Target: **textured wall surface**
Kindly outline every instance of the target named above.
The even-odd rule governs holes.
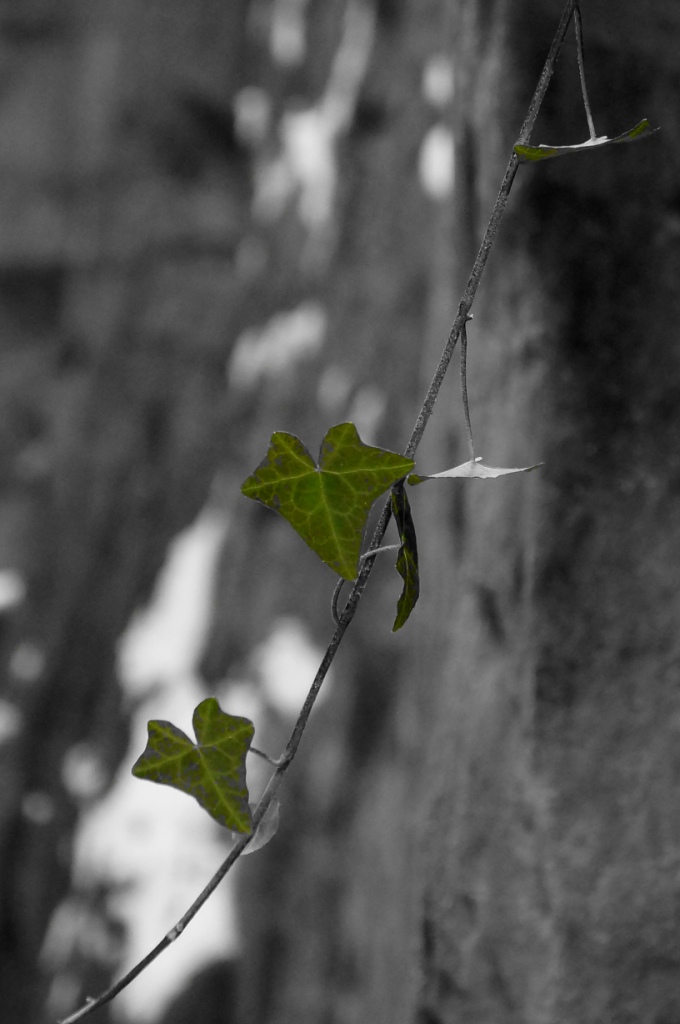
[[[590,86],[598,133],[613,135],[648,115],[664,131],[646,144],[522,170],[470,326],[470,391],[478,451],[495,465],[522,465],[544,458],[545,468],[529,477],[419,489],[412,497],[422,552],[424,596],[403,637],[393,642],[389,673],[371,709],[372,673],[341,661],[340,676],[361,673],[329,797],[320,809],[316,779],[341,716],[328,711],[300,757],[299,784],[315,813],[294,822],[260,863],[248,863],[253,894],[263,872],[275,894],[255,926],[246,907],[243,922],[267,967],[253,968],[246,1011],[264,1021],[574,1024],[641,1021],[665,1024],[678,1019],[679,769],[677,742],[680,724],[677,566],[680,535],[678,504],[678,166],[677,69],[667,55],[678,30],[670,5],[654,4],[640,33],[619,4],[613,28],[608,5],[593,3],[584,8]],[[455,277],[467,268],[559,15],[559,4],[469,4],[437,7],[427,28],[451,43],[456,71],[456,209],[427,282],[430,315],[440,326]],[[581,142],[587,135],[570,38],[533,138],[538,142]],[[439,468],[465,459],[463,426],[447,392],[422,463]],[[399,7],[399,67],[408,68],[412,51],[415,4]],[[366,734],[360,757],[352,754],[352,739],[361,728]],[[433,341],[422,358],[432,365]]]
[[[272,429],[292,430],[313,448],[331,423],[353,418],[370,440],[397,449],[404,445],[441,348],[560,13],[558,0],[200,1],[35,0],[0,4],[0,567],[21,573],[27,597],[2,617],[3,698],[23,722],[0,746],[0,984],[4,1017],[25,1024],[41,1021],[49,979],[39,967],[45,928],[69,885],[71,841],[80,803],[63,778],[64,758],[74,746],[96,747],[107,777],[125,750],[127,723],[115,673],[116,641],[157,574],[169,541],[203,507],[213,482],[230,524],[203,667],[207,687],[248,673],[248,656],[282,614],[301,618],[318,644],[329,636],[332,578],[278,518],[239,499],[237,486],[260,458]],[[680,222],[679,17],[673,3],[590,0],[583,7],[590,89],[598,133],[616,135],[646,116],[664,131],[649,141],[520,170],[470,325],[469,388],[477,451],[494,465],[546,464],[538,473],[499,481],[432,483],[413,492],[424,595],[403,633],[390,634],[399,581],[388,562],[379,564],[285,787],[281,832],[267,848],[239,866],[243,947],[239,968],[204,973],[205,1004],[187,994],[167,1019],[184,1024],[201,1004],[203,1024],[235,1019],[222,1005],[238,983],[242,1020],[258,1024],[675,1024],[680,1018],[680,881],[678,604],[680,380],[677,343]],[[323,344],[296,366],[243,385],[224,373],[235,340],[299,309],[321,313]],[[587,137],[571,35],[541,113],[533,141],[574,143]],[[455,364],[418,457],[422,469],[436,471],[465,460],[467,453]],[[455,136],[455,190],[436,198],[422,186],[423,145],[433,130]],[[455,96],[435,102],[422,87],[433,58],[454,62]],[[294,132],[314,145],[325,187],[315,192],[287,146]],[[273,715],[261,728],[274,753],[290,725]],[[105,967],[81,964],[85,992],[102,984]],[[239,108],[255,116],[263,96],[267,113],[258,129],[237,124]]]

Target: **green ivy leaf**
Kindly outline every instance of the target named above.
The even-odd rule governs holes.
[[[482,462],[480,457],[440,473],[429,475],[422,475],[411,474],[408,478],[409,485],[416,485],[432,479],[457,478],[495,479],[501,476],[512,474],[530,472],[540,467],[543,463],[536,464],[528,467],[516,468],[504,468],[487,466]]]
[[[416,535],[409,502],[402,483],[392,491],[392,509],[401,540],[401,546],[397,557],[396,568],[404,581],[404,585],[397,606],[397,613],[392,631],[396,632],[406,623],[419,597],[419,573]]]
[[[169,722],[156,720],[148,722],[148,745],[131,770],[137,778],[172,786],[191,796],[220,824],[233,831],[248,834],[253,829],[246,782],[245,759],[254,734],[254,725],[247,719],[230,715],[221,710],[216,699],[208,698],[197,705],[193,715],[193,726],[198,743],[194,744],[184,733]]]
[[[284,432],[274,432],[267,455],[240,489],[244,495],[259,501],[283,515],[315,553],[334,571],[347,580],[354,580],[358,573],[359,557],[365,523],[370,507],[379,496],[413,468],[414,461],[391,451],[366,445],[360,439],[353,423],[342,423],[331,428],[322,442],[318,466],[298,437]]]
[[[590,139],[581,144],[566,146],[547,146],[542,144],[537,147],[517,144],[513,147],[521,162],[534,162],[552,158],[571,155],[610,145],[630,142],[657,132],[659,128],[653,128],[647,119],[643,119],[632,129],[614,138],[609,138],[605,136]]]

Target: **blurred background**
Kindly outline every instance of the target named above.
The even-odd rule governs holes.
[[[187,797],[130,778],[151,718],[169,719],[189,733],[192,709],[206,695],[255,722],[257,747],[280,753],[331,633],[330,601],[335,579],[279,517],[239,495],[275,429],[296,433],[315,455],[329,425],[352,419],[365,442],[403,450],[441,350],[562,8],[553,0],[0,0],[0,999],[7,1022],[41,1024],[67,1015],[130,967],[171,928],[225,857],[231,840]],[[587,68],[597,134],[614,136],[646,117],[664,130],[648,141],[521,169],[469,328],[468,384],[477,451],[492,465],[547,464],[538,473],[493,482],[451,481],[413,491],[424,595],[405,629],[390,633],[401,583],[387,557],[378,563],[282,792],[282,826],[272,843],[241,863],[172,949],[94,1020],[124,1024],[478,1024],[676,1024],[680,1017],[680,655],[677,584],[680,549],[680,304],[680,9],[674,0],[608,2],[583,4]],[[532,141],[568,145],[588,138],[571,32]],[[468,458],[456,364],[419,453],[421,471],[434,473]],[[249,761],[250,791],[257,797],[268,773]]]

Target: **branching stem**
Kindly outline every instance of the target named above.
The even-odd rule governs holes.
[[[152,950],[120,980],[95,999],[90,999],[75,1013],[62,1020],[59,1024],[74,1024],[113,999],[155,960],[182,933],[245,850],[278,791],[285,775],[297,752],[316,699],[344,635],[356,612],[376,559],[368,556],[381,546],[391,515],[391,498],[387,498],[367,552],[361,561],[359,573],[343,611],[338,615],[337,604],[341,582],[334,593],[334,613],[336,628],[311,686],[285,749],[253,814],[252,832],[237,841],[218,870],[180,920]],[[498,230],[519,164],[518,158],[513,150],[487,228],[459,306],[457,315],[404,453],[406,457],[412,458],[419,445],[432,412],[457,342],[465,325]],[[553,41],[517,141],[527,145],[563,43],[568,26],[576,8],[576,0],[567,0]]]
[[[248,752],[256,755],[260,757],[266,761],[275,768],[278,767],[279,761],[274,759],[264,752],[256,748],[251,745]]]

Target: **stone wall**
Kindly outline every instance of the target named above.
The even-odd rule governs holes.
[[[80,804],[61,773],[67,751],[85,743],[109,778],[125,750],[127,722],[115,675],[115,645],[132,612],[148,594],[170,540],[216,492],[231,523],[204,665],[206,691],[248,667],[249,653],[282,614],[299,616],[319,644],[329,636],[332,577],[276,518],[238,498],[238,485],[260,457],[272,429],[292,430],[313,447],[330,423],[354,417],[371,441],[401,448],[440,351],[560,12],[557,0],[389,0],[301,5],[304,46],[273,31],[284,3],[5,2],[0,5],[0,216],[1,566],[21,574],[27,597],[3,617],[4,698],[23,724],[0,747],[0,982],[7,1019],[38,1022],[48,981],[36,969],[46,926],[69,885],[71,839]],[[390,634],[399,581],[389,563],[379,564],[337,664],[330,696],[315,714],[283,795],[283,823],[275,842],[239,866],[243,946],[239,977],[243,1020],[258,1022],[669,1024],[678,1018],[677,640],[677,438],[678,17],[664,0],[648,6],[593,0],[583,7],[590,89],[599,132],[614,135],[647,116],[664,131],[650,141],[521,170],[470,326],[469,385],[477,449],[492,465],[546,464],[538,473],[499,481],[431,484],[412,492],[422,563],[423,597],[403,633]],[[241,332],[302,308],[322,313],[323,345],[291,374],[269,375],[251,389],[230,384],[224,368]],[[534,140],[577,143],[586,137],[572,41],[568,42],[546,101]],[[312,197],[287,163],[286,131],[316,128],[331,111],[331,191]],[[454,366],[419,454],[421,468],[438,470],[467,458]],[[456,192],[427,195],[420,173],[423,142],[436,125],[454,127]],[[454,103],[437,107],[423,92],[423,74],[435,55],[455,69]],[[253,137],[236,124],[245,85],[268,101],[270,119]],[[290,725],[273,716],[261,729],[275,750]]]
[[[677,71],[666,54],[679,29],[667,4],[648,10],[643,31],[627,7],[584,9],[590,88],[599,133],[614,135],[647,116],[664,131],[645,144],[522,169],[470,324],[470,391],[478,451],[495,465],[547,464],[532,476],[418,488],[412,498],[422,554],[424,596],[407,628],[389,649],[379,636],[382,619],[368,600],[359,615],[371,619],[352,661],[340,659],[334,704],[313,724],[295,776],[306,811],[295,808],[267,853],[243,866],[247,1020],[413,1023],[671,1022],[680,1014],[677,949],[679,865],[677,566],[680,528],[677,506],[678,367],[677,228]],[[462,3],[434,12],[435,35],[454,53],[457,195],[453,222],[428,272],[429,313],[438,325],[482,232],[505,162],[558,20],[560,4]],[[534,141],[577,142],[588,136],[570,38],[539,121]],[[439,469],[466,458],[461,416],[445,392],[420,464]],[[412,43],[404,4],[399,60],[407,67]],[[426,316],[420,329],[423,361],[433,365]],[[385,651],[381,683],[369,642]],[[335,773],[324,772],[329,742],[337,753]],[[360,754],[352,751],[357,731],[363,736]],[[326,797],[319,799],[317,778],[324,777]]]

